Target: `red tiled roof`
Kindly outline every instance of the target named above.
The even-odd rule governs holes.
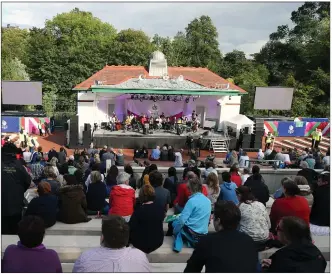
[[[104,85],[112,85],[119,84],[128,80],[132,78],[138,78],[139,75],[143,74],[147,78],[156,78],[154,77],[149,77],[148,71],[142,66],[105,66],[104,68],[96,73],[86,80],[79,84],[75,86],[75,89],[80,89],[89,88],[93,85],[95,80],[102,81]],[[234,90],[238,90],[241,92],[247,92],[239,87],[229,82],[223,78],[212,72],[206,68],[184,67],[168,67],[168,72],[169,76],[179,77],[178,76],[182,75],[185,79],[209,88],[214,88],[216,84],[230,84],[230,88]]]

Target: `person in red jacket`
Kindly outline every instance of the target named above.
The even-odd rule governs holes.
[[[238,165],[236,164],[234,165],[230,168],[231,180],[231,182],[233,182],[238,186],[236,187],[240,187],[242,185],[242,181],[241,177],[239,173]]]
[[[134,210],[134,206],[136,201],[135,196],[135,191],[129,184],[130,178],[130,174],[123,172],[117,176],[117,185],[112,187],[110,195],[109,202],[110,206],[109,215],[119,215],[123,217],[128,223]]]
[[[283,217],[288,216],[293,216],[298,217],[302,219],[309,225],[310,210],[309,205],[307,199],[301,196],[297,196],[300,192],[300,190],[293,180],[286,180],[283,185],[283,190],[285,197],[281,198],[275,200],[272,206],[270,214],[271,225],[271,229],[274,234],[276,234],[276,228],[279,222]]]
[[[174,202],[174,208],[175,214],[181,213],[190,196],[191,196],[191,193],[188,188],[187,183],[189,180],[195,178],[199,178],[193,171],[189,171],[181,184],[178,185],[177,190],[177,195]],[[202,193],[206,196],[208,196],[208,192],[205,184],[202,188]]]

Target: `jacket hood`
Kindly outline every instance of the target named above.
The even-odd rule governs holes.
[[[70,198],[74,198],[77,197],[77,194],[82,192],[83,191],[83,187],[80,185],[67,185],[65,186],[60,188],[59,192],[64,195]]]
[[[112,190],[112,193],[118,196],[128,196],[129,193],[134,192],[136,191],[131,187],[131,186],[123,184],[119,184],[121,185],[114,186]]]
[[[235,189],[236,187],[235,183],[231,182],[224,182],[223,184],[226,189],[231,190]]]
[[[284,256],[289,258],[289,259],[295,263],[299,263],[304,264],[307,262],[321,258],[321,254],[317,247],[312,244],[313,243],[307,242],[309,243],[301,243],[291,244],[288,246],[284,247]]]
[[[311,194],[311,190],[309,185],[298,185],[298,186],[300,190],[301,195],[307,195]]]

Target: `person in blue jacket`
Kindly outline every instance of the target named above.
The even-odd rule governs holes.
[[[237,187],[237,185],[233,182],[231,182],[231,176],[229,172],[223,172],[222,174],[223,184],[221,184],[220,189],[220,194],[218,200],[233,201],[236,205],[239,203],[235,190]]]

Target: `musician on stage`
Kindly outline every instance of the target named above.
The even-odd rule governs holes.
[[[151,116],[149,119],[149,125],[151,129],[155,129],[154,125],[154,121],[155,122],[153,117]]]
[[[147,134],[148,123],[148,119],[147,119],[145,114],[142,115],[144,116],[142,116],[140,121],[142,125],[143,129],[143,134]],[[147,123],[147,127],[146,125]]]
[[[161,119],[164,119],[165,117],[165,115],[163,111],[162,114],[160,116]]]
[[[195,111],[196,110],[193,110],[192,115],[192,121],[196,121],[197,117],[197,115]]]
[[[109,124],[110,126],[110,130],[113,131],[115,130],[116,116],[114,112],[113,114],[110,118]]]

